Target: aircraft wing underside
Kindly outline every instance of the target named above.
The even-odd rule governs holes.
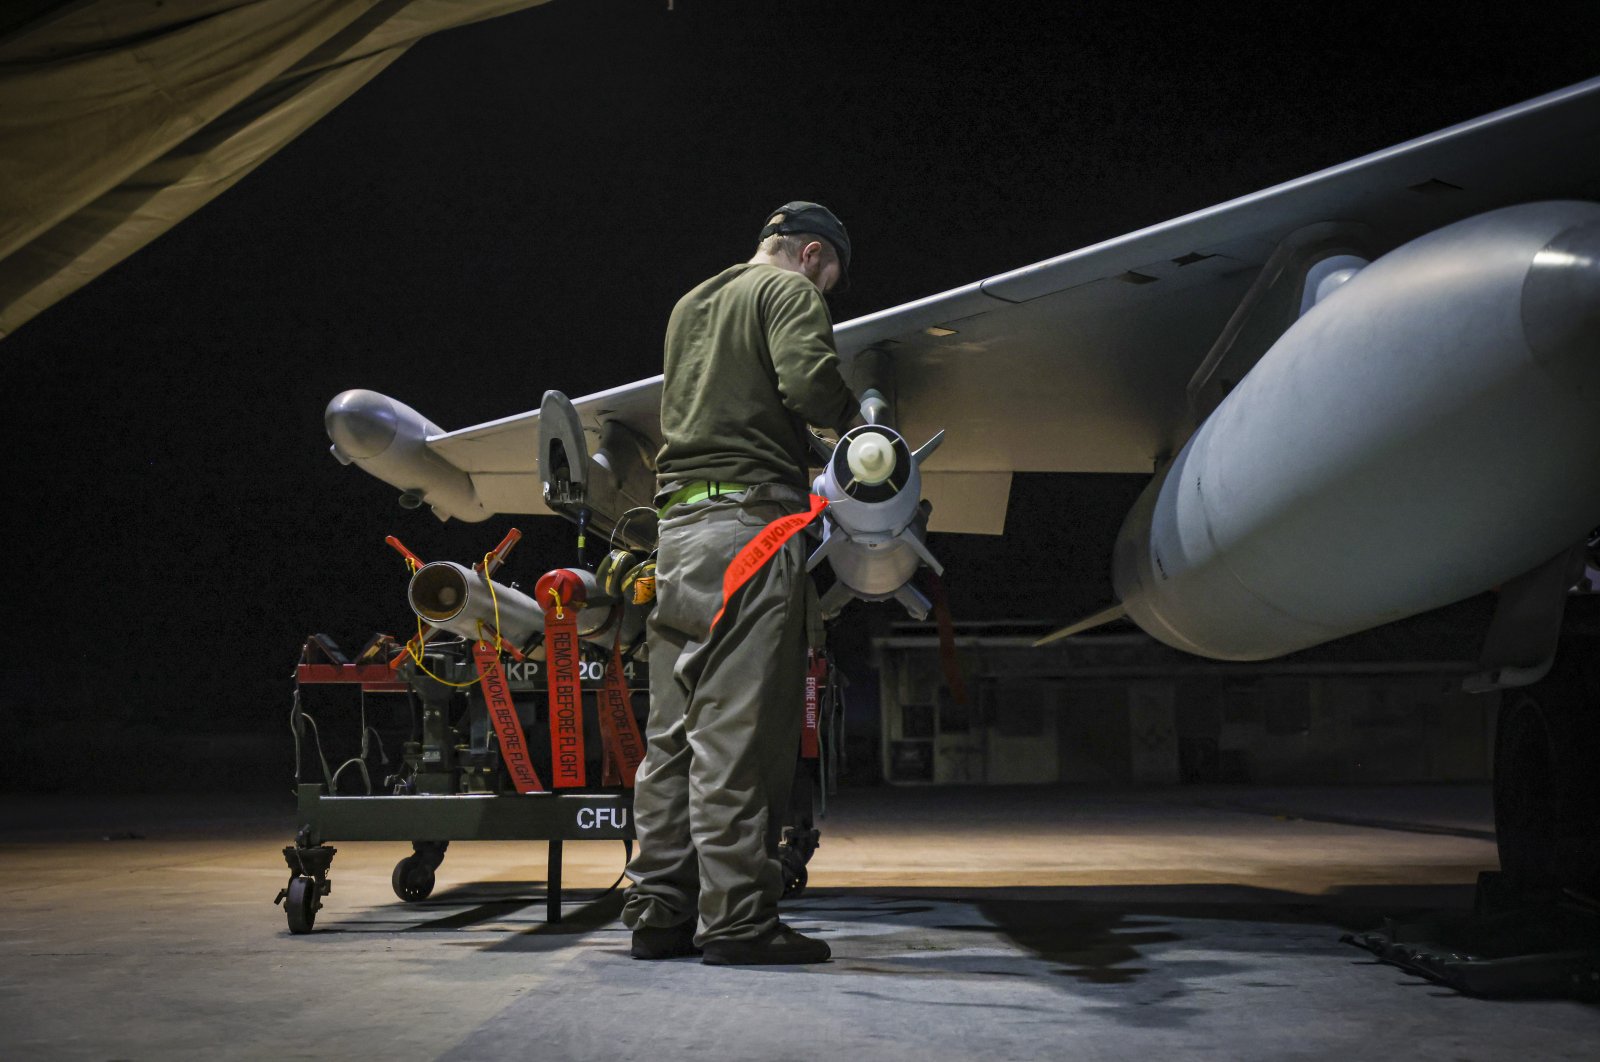
[[[896,414],[902,432],[917,441],[945,428],[947,440],[923,469],[925,492],[934,504],[932,529],[1000,533],[1012,472],[1147,472],[1178,449],[1208,411],[1207,386],[1236,382],[1209,378],[1240,333],[1239,311],[1296,240],[1337,239],[1358,244],[1369,258],[1448,223],[1511,203],[1541,199],[1600,198],[1600,79],[1595,79],[1290,182],[1045,261],[843,323],[835,331],[845,366],[868,348],[886,352],[894,369]],[[501,512],[543,512],[537,470],[537,411],[427,438],[429,449],[469,474],[486,508]],[[659,376],[575,400],[586,426],[597,437],[601,421],[618,419],[649,440],[659,440]]]

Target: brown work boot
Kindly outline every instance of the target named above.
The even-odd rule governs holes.
[[[631,954],[634,959],[655,960],[701,955],[701,951],[693,942],[697,923],[693,919],[673,926],[663,927],[640,926],[632,932]]]
[[[779,965],[819,963],[828,961],[832,952],[827,943],[803,935],[780,922],[772,931],[760,937],[749,939],[708,941],[703,950],[702,963],[710,965]]]

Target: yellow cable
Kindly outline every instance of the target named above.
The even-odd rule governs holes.
[[[558,621],[564,618],[563,606],[559,592],[556,587],[553,586],[548,589],[548,593],[552,596],[555,601],[555,617]]]
[[[418,627],[418,637],[413,641],[407,643],[406,650],[412,658],[415,667],[434,681],[451,688],[467,688],[480,682],[481,674],[466,682],[457,683],[445,680],[434,674],[426,667],[418,650],[422,644],[422,624],[419,616]]]
[[[494,611],[495,647],[497,654],[502,651],[502,642],[500,630],[501,626],[497,595],[494,582],[490,575],[490,559],[495,555],[491,552],[485,555],[483,563],[483,571],[485,580],[488,584]],[[481,622],[480,624],[480,639],[481,637]]]

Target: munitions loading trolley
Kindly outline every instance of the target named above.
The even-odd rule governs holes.
[[[474,569],[442,562],[426,566],[391,538],[413,569],[410,596],[413,609],[438,627],[403,646],[388,636],[377,636],[351,661],[324,635],[307,639],[297,669],[291,725],[295,737],[298,827],[294,842],[282,850],[291,876],[279,895],[291,933],[309,933],[331,887],[329,872],[336,849],[328,841],[368,840],[411,841],[413,851],[395,865],[390,882],[401,901],[427,899],[451,840],[547,840],[547,920],[561,920],[563,841],[623,840],[632,853],[632,779],[644,752],[641,722],[647,713],[648,667],[639,650],[652,569],[642,555],[615,550],[595,570],[557,569],[540,578],[536,593],[550,604],[539,617],[529,610],[532,599],[489,578],[519,537],[514,531]],[[787,895],[805,888],[807,862],[820,842],[815,820],[836,775],[840,681],[825,653],[817,653],[808,667],[802,746],[790,816],[779,851]],[[333,769],[326,760],[319,725],[305,707],[306,687],[354,684],[361,695],[360,751]],[[369,713],[368,695],[403,695],[408,717],[399,763],[388,764],[376,709]],[[301,772],[309,739],[323,780],[305,781]],[[344,795],[340,781],[359,777],[360,794]],[[477,636],[430,640],[469,625]],[[374,785],[373,760],[393,768]]]
[[[513,586],[499,586],[491,577],[521,537],[515,530],[472,569],[446,562],[425,565],[393,537],[389,541],[411,568],[410,603],[429,622],[403,647],[387,636],[378,636],[351,662],[324,636],[308,639],[296,670],[291,726],[295,736],[299,830],[284,855],[291,877],[279,894],[292,933],[308,933],[331,886],[328,873],[335,851],[328,840],[410,840],[414,852],[397,863],[391,881],[397,897],[412,903],[431,895],[437,870],[451,840],[539,839],[549,841],[548,918],[560,921],[562,843],[568,839],[632,841],[631,784],[644,750],[639,724],[649,678],[636,653],[641,644],[651,567],[643,555],[616,549],[595,571],[556,569],[538,581],[550,604],[542,610]],[[325,684],[356,684],[361,695],[361,751],[330,770],[317,723],[305,709],[304,687]],[[369,717],[367,694],[404,694],[410,716],[399,762],[375,787],[370,759],[387,764],[382,735]],[[319,783],[302,780],[302,753],[309,732],[323,776]],[[361,795],[343,795],[339,782],[348,770],[361,782]],[[529,742],[527,734],[543,727],[550,741]],[[598,746],[584,737],[598,731]]]
[[[451,840],[544,840],[548,842],[547,919],[554,923],[561,919],[563,840],[633,840],[632,791],[615,780],[612,754],[604,751],[601,774],[607,785],[521,794],[511,788],[488,722],[489,706],[480,692],[451,687],[405,663],[392,673],[386,663],[365,664],[326,659],[297,665],[296,684],[357,684],[363,693],[405,693],[419,728],[404,744],[399,768],[364,795],[340,795],[333,770],[319,782],[303,781],[297,769],[297,834],[283,852],[291,877],[275,902],[283,902],[290,932],[309,933],[331,885],[328,873],[336,849],[326,842],[358,840],[410,841],[414,852],[397,863],[390,879],[397,898],[412,903],[428,898]],[[473,660],[460,643],[426,653],[424,663],[440,680],[467,681],[473,677]],[[514,694],[546,693],[530,662],[508,666],[508,685]],[[536,697],[516,697],[513,702],[527,733],[535,732],[541,712]],[[629,701],[640,696],[647,675],[643,663],[630,666]],[[302,735],[318,725],[297,695],[294,725]],[[585,714],[593,721],[596,682],[585,681]],[[326,656],[324,639],[308,640],[306,657]],[[367,758],[351,758],[339,769],[363,774]],[[363,738],[373,730],[363,722]]]

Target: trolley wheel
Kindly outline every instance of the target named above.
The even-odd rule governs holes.
[[[320,887],[315,877],[308,875],[298,875],[290,881],[284,903],[288,927],[292,934],[306,934],[312,932],[317,912],[320,908]]]
[[[431,893],[435,884],[434,869],[424,860],[413,854],[402,859],[396,864],[391,877],[392,889],[400,900],[407,902],[416,902],[426,899]]]

